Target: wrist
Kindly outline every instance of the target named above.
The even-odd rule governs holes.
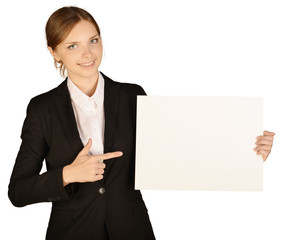
[[[73,182],[71,178],[71,176],[72,176],[70,172],[71,168],[70,165],[66,165],[63,169],[62,174],[63,182],[63,186],[65,186]]]

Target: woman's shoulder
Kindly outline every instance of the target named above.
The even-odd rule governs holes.
[[[41,108],[41,109],[48,106],[53,103],[54,99],[54,95],[64,95],[68,93],[67,86],[67,79],[66,79],[57,86],[47,91],[34,96],[30,100],[29,105],[32,105],[36,107],[37,108]]]
[[[146,94],[143,88],[139,85],[135,83],[125,82],[113,80],[112,79],[101,72],[101,73],[103,76],[106,84],[112,85],[113,86],[117,86],[119,87],[121,92],[124,93],[138,95],[144,95]]]

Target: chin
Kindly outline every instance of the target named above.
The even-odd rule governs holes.
[[[98,72],[98,69],[91,69],[91,72],[90,69],[82,71],[71,72],[69,75],[71,79],[72,75],[74,77],[76,76],[80,78],[90,78],[96,76],[97,76]]]
[[[94,71],[96,72],[88,73],[81,73],[80,76],[84,78],[87,78],[96,77],[98,73],[98,71]]]

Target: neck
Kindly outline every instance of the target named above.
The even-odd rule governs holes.
[[[95,93],[98,83],[99,76],[99,72],[97,71],[98,72],[94,75],[88,78],[81,77],[77,76],[73,76],[73,75],[68,73],[69,77],[74,84],[85,94],[90,97]]]

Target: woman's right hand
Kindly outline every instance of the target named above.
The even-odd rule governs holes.
[[[119,151],[98,155],[87,155],[90,149],[92,144],[92,139],[90,138],[87,143],[84,147],[79,153],[76,158],[71,164],[64,167],[63,170],[63,182],[64,186],[74,182],[81,182],[79,183],[88,182],[92,182],[100,180],[103,178],[104,168],[106,167],[105,163],[100,162],[101,160],[105,160],[114,158],[122,156],[123,153]]]

